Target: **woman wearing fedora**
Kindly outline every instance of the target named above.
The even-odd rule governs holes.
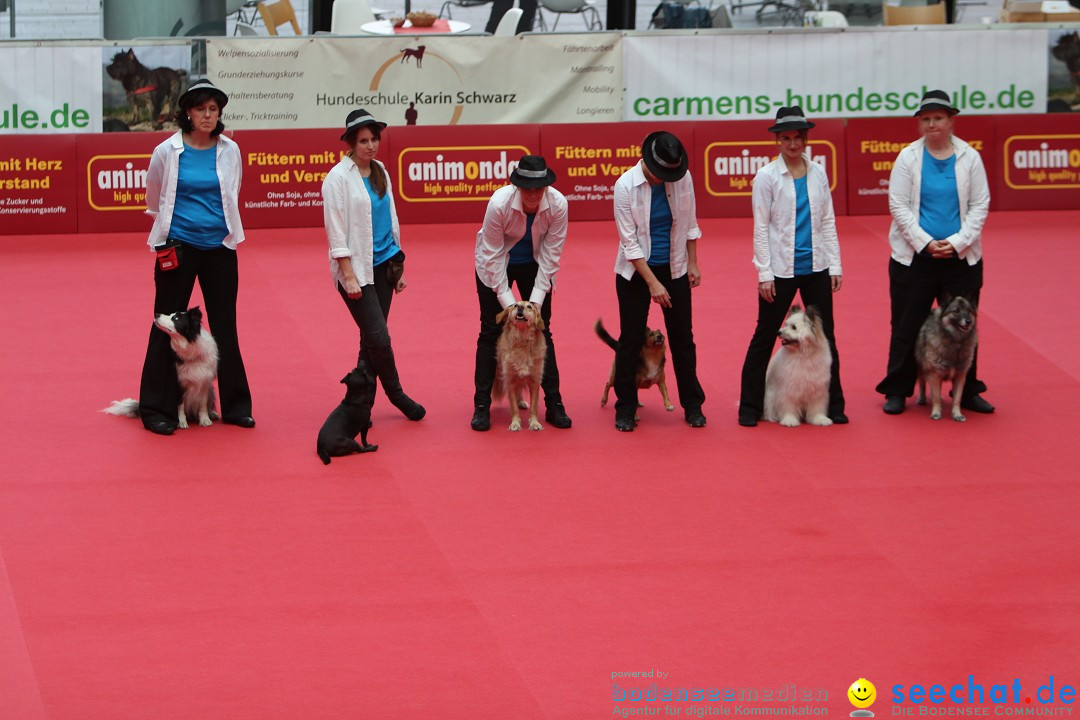
[[[627,432],[635,430],[638,399],[636,376],[639,354],[645,341],[649,313],[652,302],[660,307],[664,317],[681,404],[686,422],[696,429],[707,424],[701,408],[706,397],[696,374],[696,347],[693,339],[691,289],[700,285],[701,276],[697,260],[697,241],[701,234],[697,221],[693,182],[688,171],[688,156],[681,142],[671,133],[659,131],[646,136],[641,148],[642,160],[621,176],[614,185],[614,214],[620,242],[615,265],[616,287],[620,316],[620,334],[615,362],[616,430]]]
[[[808,131],[815,126],[798,106],[779,108],[775,123],[768,129],[775,137],[780,156],[757,171],[752,187],[754,263],[758,282],[758,312],[757,323],[743,364],[738,421],[741,426],[754,427],[763,414],[767,367],[778,332],[797,292],[805,306],[814,306],[820,314],[832,357],[832,361],[827,414],[834,424],[848,423],[839,372],[839,359],[835,343],[832,294],[840,290],[842,283],[841,259],[829,181],[825,171],[806,154]]]
[[[981,233],[987,217],[990,199],[987,177],[979,152],[953,134],[954,116],[959,113],[944,90],[926,91],[915,114],[923,137],[900,150],[890,175],[889,202],[892,221],[889,233],[891,256],[889,264],[891,331],[887,375],[875,388],[886,397],[883,409],[886,414],[903,413],[907,396],[913,395],[917,374],[913,351],[918,332],[931,310],[935,297],[941,305],[942,296],[964,294],[977,305],[983,280]],[[980,396],[987,386],[977,378],[977,350],[960,398],[961,407],[979,413],[994,413],[994,406]]]
[[[500,311],[517,302],[510,285],[516,284],[521,297],[540,307],[547,347],[541,384],[545,397],[547,423],[561,429],[570,428],[572,423],[562,403],[555,351],[551,330],[552,297],[568,228],[568,204],[565,196],[552,186],[557,178],[542,156],[524,155],[510,175],[510,184],[495,191],[488,203],[482,228],[478,231],[475,252],[476,286],[480,309],[480,328],[477,344],[474,378],[474,412],[471,422],[472,430],[487,431],[490,427],[490,406],[492,389],[496,373],[495,348],[501,329],[495,318]]]
[[[238,342],[236,315],[238,288],[237,247],[245,238],[239,214],[238,197],[241,181],[241,157],[237,144],[222,134],[221,112],[229,100],[226,94],[205,79],[195,82],[178,100],[176,118],[180,130],[156,147],[152,154],[146,180],[147,213],[155,219],[147,243],[156,254],[154,314],[169,314],[186,310],[196,279],[202,291],[209,328],[219,347],[218,382],[222,421],[242,427],[254,428],[251,396]],[[139,410],[144,426],[156,434],[171,435],[177,427],[180,390],[169,336],[152,326],[141,380]]]
[[[406,288],[403,278],[404,254],[401,249],[400,230],[390,181],[385,166],[375,158],[385,124],[378,121],[365,109],[349,112],[341,139],[350,150],[329,172],[322,185],[325,229],[329,245],[329,269],[336,288],[360,331],[360,346],[357,365],[363,359],[377,376],[390,402],[410,420],[419,421],[426,413],[425,409],[404,393],[401,386],[387,323],[393,296]]]

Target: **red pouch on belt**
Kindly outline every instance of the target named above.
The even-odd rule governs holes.
[[[180,242],[176,240],[170,239],[163,245],[155,246],[157,257],[158,267],[163,271],[170,271],[179,267],[180,257],[179,252],[180,246]]]

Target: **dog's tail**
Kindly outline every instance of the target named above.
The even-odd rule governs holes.
[[[139,404],[138,400],[131,398],[127,398],[123,400],[113,401],[109,407],[103,409],[102,412],[113,415],[131,417],[138,417],[138,410]]]
[[[506,397],[506,384],[501,371],[497,371],[495,380],[494,381],[492,389],[492,398],[494,402],[500,402],[505,395]]]
[[[618,343],[606,330],[602,324],[602,320],[598,319],[594,325],[594,329],[598,337],[613,350],[618,350]]]

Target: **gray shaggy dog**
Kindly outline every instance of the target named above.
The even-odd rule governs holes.
[[[929,380],[931,395],[931,418],[938,421],[942,416],[942,382],[948,379],[952,385],[952,396],[951,415],[954,420],[962,422],[967,419],[961,412],[960,406],[966,375],[972,363],[978,340],[976,330],[977,308],[971,301],[961,295],[946,299],[945,304],[934,309],[924,323],[917,337],[915,348],[915,357],[919,375],[919,389],[916,404],[926,405],[926,385]]]

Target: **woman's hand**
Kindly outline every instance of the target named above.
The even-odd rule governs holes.
[[[951,257],[955,254],[955,250],[951,244],[944,240],[932,240],[927,247],[932,257],[936,259],[945,259]]]
[[[408,286],[404,279],[399,279],[394,289],[394,293],[400,293]]]
[[[775,298],[775,281],[767,281],[759,283],[759,294],[762,299],[767,302],[772,303]]]
[[[837,292],[841,289],[842,283],[842,276],[838,275],[836,276],[830,276],[831,284],[831,288],[833,293]]]
[[[698,265],[695,263],[689,263],[688,270],[689,284],[691,288],[698,287],[701,283],[701,274]]]
[[[668,308],[672,307],[670,296],[663,284],[659,281],[654,279],[649,285],[649,288],[652,301],[658,303],[661,307]]]
[[[345,278],[343,286],[347,295],[350,299],[360,299],[362,296],[362,290],[355,276]]]

